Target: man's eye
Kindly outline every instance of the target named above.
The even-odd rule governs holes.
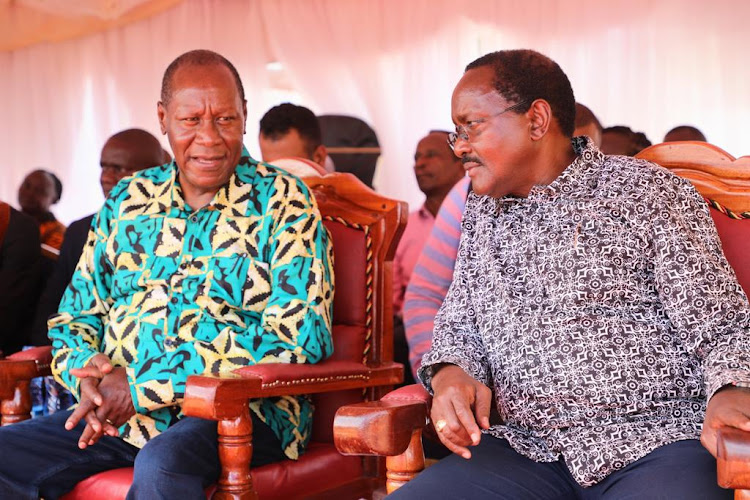
[[[223,117],[219,117],[218,120],[219,122],[228,123],[226,122],[231,122],[234,118],[235,117],[225,116]]]

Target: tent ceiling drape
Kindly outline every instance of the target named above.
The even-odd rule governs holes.
[[[533,47],[558,61],[570,78],[578,100],[589,106],[606,125],[624,124],[644,132],[657,143],[672,126],[687,123],[701,127],[711,141],[736,155],[749,152],[745,123],[750,113],[750,66],[748,62],[750,3],[745,0],[694,1],[684,0],[385,0],[184,0],[180,1],[0,0],[0,14],[43,6],[42,16],[59,15],[61,6],[80,6],[79,14],[118,27],[55,43],[39,43],[0,53],[0,91],[3,101],[3,118],[0,122],[0,149],[4,154],[0,180],[0,199],[16,202],[16,190],[26,172],[41,166],[55,171],[65,183],[64,194],[54,212],[66,222],[94,211],[102,202],[98,184],[98,155],[104,140],[114,132],[134,126],[159,134],[155,110],[163,70],[174,57],[187,50],[203,47],[221,52],[239,68],[248,96],[247,146],[255,154],[258,118],[271,106],[291,98],[320,114],[354,114],[368,121],[378,133],[383,152],[374,185],[386,195],[407,200],[413,207],[422,201],[412,170],[415,143],[430,129],[451,128],[450,103],[451,91],[467,63],[490,50]],[[266,69],[270,61],[282,63],[282,75]]]
[[[119,27],[157,14],[177,4],[183,0],[4,0],[0,0],[0,51],[14,50],[43,42],[57,42]]]

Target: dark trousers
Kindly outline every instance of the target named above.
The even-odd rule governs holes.
[[[550,463],[537,463],[515,452],[505,440],[483,435],[480,444],[471,448],[472,458],[468,461],[455,454],[428,468],[413,480],[392,494],[388,499],[510,499],[514,500],[591,499],[629,499],[633,500],[652,499],[732,499],[732,491],[720,488],[716,485],[716,460],[695,440],[681,441],[664,446],[609,476],[594,486],[584,488],[576,483],[562,460]]]
[[[54,499],[68,492],[80,481],[96,473],[116,468],[134,466],[134,479],[127,499],[205,499],[204,489],[217,481],[220,473],[217,444],[217,422],[188,417],[181,420],[140,449],[114,437],[104,436],[94,445],[80,451],[76,443],[84,428],[83,422],[71,431],[64,430],[64,423],[72,411],[65,411],[0,428],[0,499]],[[280,442],[271,429],[253,415],[253,467],[278,461],[284,458]]]

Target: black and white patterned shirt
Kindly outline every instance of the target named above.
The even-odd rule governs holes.
[[[723,254],[706,205],[689,182],[645,161],[621,156],[605,156],[583,137],[572,140],[578,157],[551,185],[534,187],[526,198],[507,197],[496,199],[471,193],[467,201],[453,282],[435,321],[433,346],[423,360],[419,375],[429,390],[433,364],[453,363],[492,389],[502,424],[491,427],[489,434],[508,440],[515,450],[533,460],[547,462],[562,457],[576,480],[587,487],[661,446],[679,440],[699,438],[708,398],[723,385],[750,378],[750,306]]]

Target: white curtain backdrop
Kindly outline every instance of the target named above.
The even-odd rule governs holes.
[[[490,50],[533,47],[559,62],[570,78],[578,101],[590,106],[605,126],[623,124],[644,132],[655,143],[674,125],[692,124],[703,130],[709,140],[735,155],[750,154],[745,126],[750,114],[750,61],[748,57],[750,1],[630,0],[450,0],[188,0],[152,18],[100,34],[56,44],[44,44],[0,54],[0,88],[4,112],[0,127],[0,148],[4,154],[0,171],[0,199],[16,203],[17,189],[26,173],[39,166],[55,171],[64,183],[63,199],[53,210],[64,223],[97,210],[103,200],[98,183],[99,150],[108,136],[124,128],[141,127],[158,135],[156,108],[162,72],[179,53],[199,47],[220,51],[237,66],[245,86],[249,112],[246,145],[256,154],[257,122],[265,111],[287,95],[319,114],[336,113],[356,115],[371,123],[379,135],[383,152],[374,183],[381,192],[416,206],[423,201],[413,176],[412,159],[416,142],[432,128],[450,129],[450,95],[466,64]],[[283,78],[265,68],[271,60],[283,63]]]

